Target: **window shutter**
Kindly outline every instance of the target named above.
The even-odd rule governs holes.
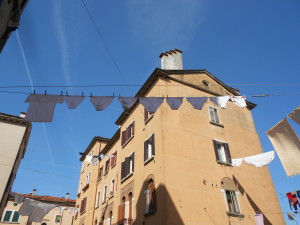
[[[148,113],[144,107],[144,121],[147,121],[148,117]]]
[[[133,152],[131,156],[132,164],[132,172],[134,172],[134,154]]]
[[[231,156],[228,143],[225,143],[225,151],[227,162],[231,163],[232,161],[231,160]]]
[[[125,161],[121,163],[121,178],[122,180],[125,176]]]
[[[126,140],[126,130],[122,131],[122,136],[121,145],[123,146],[125,144]]]
[[[135,121],[133,121],[131,125],[131,133],[133,137],[135,130]]]
[[[155,135],[154,133],[151,137],[152,145],[152,154],[154,157],[155,153]]]
[[[217,147],[217,141],[213,140],[213,144],[215,152],[216,158],[216,160],[220,160],[219,157]]]
[[[12,219],[12,222],[18,222],[19,220],[19,215],[18,211],[15,211]]]
[[[144,162],[147,160],[148,156],[148,141],[145,141],[144,144]]]
[[[118,224],[122,223],[124,219],[124,205],[122,204],[118,206]]]
[[[124,168],[124,177],[125,177],[129,174],[130,170],[130,159],[128,156],[126,159],[125,157]]]

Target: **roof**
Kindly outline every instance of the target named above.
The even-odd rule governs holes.
[[[91,149],[97,141],[102,142],[108,143],[111,140],[108,138],[101,137],[99,136],[95,136],[90,143],[84,152],[85,153],[81,156],[80,161],[83,161],[85,157],[85,156]]]
[[[58,204],[56,205],[66,206],[75,207],[76,203],[76,200],[70,199],[65,200],[65,198],[63,197],[57,197],[46,195],[48,196],[36,195],[32,196],[32,194],[27,194],[15,193],[23,196],[24,196],[28,198],[43,202],[47,203]],[[10,198],[10,200],[13,200],[13,198]],[[14,193],[16,192],[12,192]]]
[[[230,87],[206,70],[164,70],[157,68],[156,68],[140,89],[135,96],[136,97],[141,97],[145,96],[147,92],[151,89],[155,82],[160,78],[166,78],[185,85],[194,88],[211,94],[217,96],[219,96],[219,94],[202,88],[196,85],[194,85],[190,83],[182,81],[170,76],[171,75],[178,74],[182,74],[186,75],[191,74],[195,74],[204,73],[214,80],[223,87],[234,95],[239,96],[240,94],[238,90],[234,88]],[[115,123],[117,125],[121,125],[128,117],[132,112],[134,109],[138,104],[138,102],[136,102],[131,108],[124,110]],[[257,105],[248,101],[247,102],[247,107],[251,110]]]
[[[22,124],[27,126],[31,126],[31,122],[25,121],[24,118],[17,116],[4,113],[1,113],[0,111],[0,120],[4,120],[8,121],[13,122],[16,124]]]

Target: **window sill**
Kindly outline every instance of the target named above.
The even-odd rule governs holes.
[[[116,166],[116,162],[114,165],[111,165],[111,169],[115,167]]]
[[[152,156],[145,161],[144,160],[144,165],[146,165],[151,161],[154,159],[154,155],[152,155]]]
[[[133,139],[134,135],[133,135],[122,145],[122,149],[123,148]]]
[[[218,126],[224,128],[224,125],[223,124],[217,123],[210,121],[210,124]]]
[[[102,180],[102,175],[98,180],[98,182]]]
[[[152,114],[148,119],[144,121],[145,125],[153,118],[154,114]]]
[[[133,172],[131,172],[131,173],[127,175],[127,176],[122,179],[121,178],[121,183],[122,183],[133,175]]]
[[[227,212],[227,215],[233,217],[245,218],[244,217],[244,215],[239,213],[229,212]]]
[[[226,162],[218,160],[217,159],[217,163],[223,165],[232,167],[232,164],[230,162]]]
[[[114,194],[113,194],[109,196],[109,200],[110,199],[114,197]]]
[[[106,199],[105,201],[102,201],[101,203],[102,205],[106,203]]]
[[[86,184],[82,189],[82,191],[86,191],[89,187],[89,184]]]
[[[155,214],[156,210],[155,209],[150,211],[149,211],[144,214],[144,216],[147,216],[145,217]]]
[[[107,175],[109,171],[106,171],[104,174],[105,177]]]
[[[80,212],[80,215],[84,214],[86,211],[85,209],[83,212]]]

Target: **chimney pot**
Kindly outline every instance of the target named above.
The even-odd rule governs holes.
[[[182,51],[178,49],[174,49],[161,54],[159,57],[161,58],[161,65],[162,69],[167,70],[181,70],[183,69],[182,56]]]
[[[25,112],[21,112],[19,116],[19,117],[24,118],[25,118],[26,114]]]

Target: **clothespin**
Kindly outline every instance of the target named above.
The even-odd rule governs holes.
[[[33,91],[35,96],[35,94],[36,94],[34,89]]]
[[[66,90],[66,94],[68,97],[68,92]]]
[[[47,95],[47,91],[45,89],[45,95]]]

